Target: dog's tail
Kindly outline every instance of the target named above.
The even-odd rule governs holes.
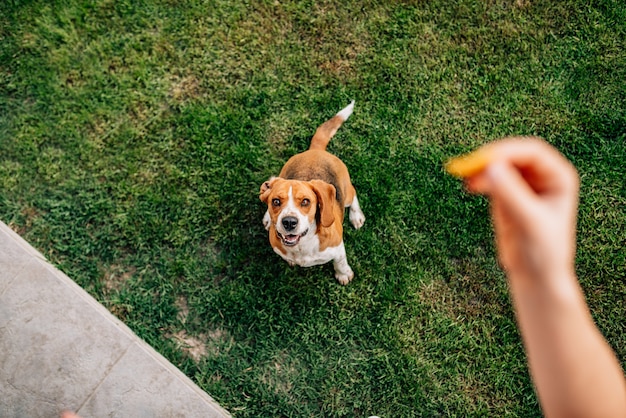
[[[338,129],[349,117],[352,114],[355,102],[353,100],[350,104],[336,114],[335,116],[328,120],[318,127],[311,141],[309,149],[312,150],[326,150],[327,145]]]

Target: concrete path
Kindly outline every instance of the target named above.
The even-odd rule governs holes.
[[[0,417],[58,417],[61,410],[72,410],[80,414],[82,418],[99,417],[189,417],[218,418],[231,416],[175,367],[144,342],[69,278],[47,262],[45,258],[7,226],[0,222]]]

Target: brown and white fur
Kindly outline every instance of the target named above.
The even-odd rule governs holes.
[[[263,219],[263,224],[269,232],[269,239],[274,251],[290,264],[305,267],[323,264],[333,260],[336,279],[343,285],[348,284],[355,276],[347,261],[343,238],[343,220],[346,207],[350,207],[349,220],[356,230],[364,224],[365,218],[361,209],[346,166],[340,159],[326,151],[327,145],[338,129],[353,113],[354,100],[349,105],[318,127],[312,139],[308,150],[290,158],[283,167],[278,177],[272,177],[260,186],[260,198],[268,207]]]

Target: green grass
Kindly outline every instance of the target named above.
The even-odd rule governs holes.
[[[444,174],[441,164],[446,158],[507,134],[538,134],[554,144],[579,168],[582,180],[577,266],[594,317],[624,365],[626,358],[626,185],[626,7],[622,1],[526,1],[331,2],[216,1],[9,0],[0,4],[0,217],[226,407],[236,416],[410,417],[415,416],[540,416],[503,276],[495,260],[486,200],[466,194],[460,183]],[[305,149],[315,128],[352,100],[356,100],[355,112],[329,146],[349,167],[367,220],[363,230],[346,229],[347,256],[357,276],[347,288],[336,284],[331,265],[304,269],[287,266],[270,248],[261,221],[264,209],[257,197],[260,183],[278,172],[288,157]]]

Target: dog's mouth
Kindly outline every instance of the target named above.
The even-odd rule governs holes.
[[[277,235],[284,245],[289,246],[294,246],[298,244],[301,238],[307,234],[309,230],[308,229],[303,232],[304,233],[298,234],[288,234],[284,235],[277,231],[276,230]]]

